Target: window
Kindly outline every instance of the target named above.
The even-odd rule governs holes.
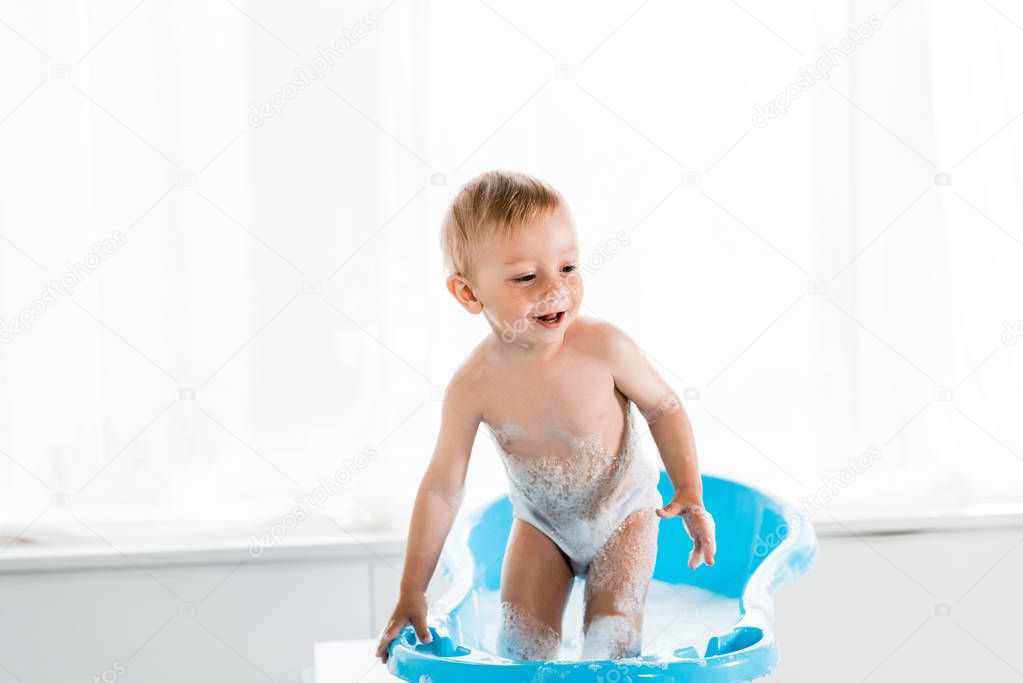
[[[812,513],[852,517],[1019,503],[1023,472],[1020,426],[1023,251],[1020,162],[1023,91],[1010,66],[1021,63],[1023,42],[1005,16],[907,2],[878,15],[858,6],[674,5],[524,7],[514,4],[396,2],[334,8],[331,22],[264,5],[140,6],[125,19],[111,9],[81,6],[82,24],[26,9],[4,19],[19,32],[5,41],[0,217],[0,514],[6,534],[79,522],[99,531],[129,519],[143,529],[219,528],[257,535],[298,505],[346,530],[403,530],[439,424],[439,398],[454,367],[489,329],[456,306],[445,290],[437,233],[444,209],[461,183],[487,168],[518,168],[548,179],[566,194],[579,230],[588,311],[627,331],[686,400],[704,472],[744,479],[799,499],[830,500]],[[501,464],[481,429],[471,468],[466,506],[503,491]],[[849,458],[870,463],[848,479]]]

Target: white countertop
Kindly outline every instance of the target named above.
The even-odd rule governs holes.
[[[377,641],[367,639],[317,643],[314,646],[315,683],[394,683],[400,680],[388,672],[386,665],[374,656]]]
[[[15,544],[0,553],[0,573],[78,569],[100,569],[124,567],[144,567],[296,561],[308,561],[330,559],[363,559],[384,556],[390,557],[403,555],[405,551],[405,539],[396,535],[378,534],[361,534],[357,536],[309,537],[291,540],[278,546],[265,548],[255,557],[248,544],[230,542],[146,544],[119,544],[64,545],[43,543]]]
[[[160,543],[140,543],[135,539],[84,537],[93,542],[69,542],[60,538],[6,546],[0,541],[0,574],[16,572],[219,564],[226,564],[335,559],[364,559],[383,556],[391,557],[404,555],[406,540],[403,535],[388,533],[361,533],[353,535],[297,535],[276,546],[263,548],[257,557],[250,552],[250,546],[242,542],[219,539],[190,543],[179,540]],[[946,509],[923,513],[856,518],[836,517],[825,511],[813,523],[819,537],[910,533],[942,532],[1023,527],[1023,510],[1017,505],[968,506],[958,510]]]

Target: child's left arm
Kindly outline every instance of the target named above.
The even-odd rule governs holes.
[[[674,495],[669,504],[657,510],[659,516],[666,518],[682,515],[686,529],[694,544],[689,560],[689,567],[694,569],[704,562],[713,565],[716,548],[714,521],[703,505],[701,480],[692,429],[687,415],[676,393],[650,364],[641,350],[626,334],[608,324],[604,339],[615,384],[621,392],[633,401],[647,421],[674,489]]]

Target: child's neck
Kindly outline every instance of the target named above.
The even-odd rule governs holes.
[[[499,352],[504,359],[512,363],[524,364],[535,363],[544,363],[553,360],[562,350],[565,346],[565,335],[563,334],[554,340],[544,343],[539,343],[517,339],[509,342],[504,340],[497,334],[497,343],[499,347]]]

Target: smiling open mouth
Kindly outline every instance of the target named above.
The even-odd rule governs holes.
[[[532,317],[542,325],[549,328],[557,327],[563,319],[565,311],[560,311],[558,312],[552,313],[542,316],[534,316]]]

